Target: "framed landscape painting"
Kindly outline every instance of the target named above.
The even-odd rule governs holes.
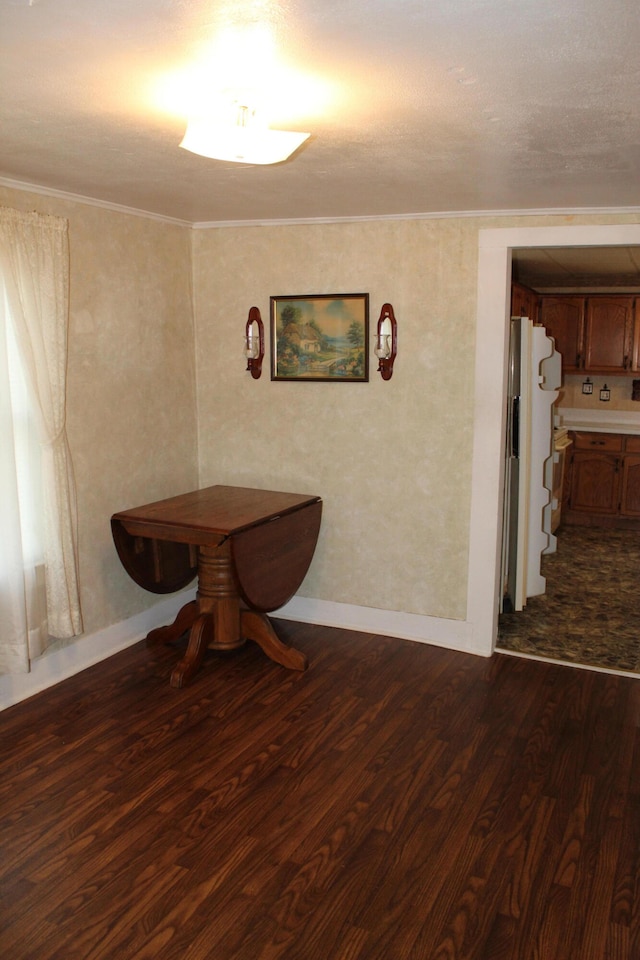
[[[369,354],[369,294],[355,294],[304,295],[271,297],[271,379],[342,382],[368,382]]]

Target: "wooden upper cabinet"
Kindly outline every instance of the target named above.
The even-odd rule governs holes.
[[[527,317],[535,323],[538,317],[538,306],[539,296],[536,291],[520,283],[514,282],[511,289],[511,317]]]
[[[540,297],[539,322],[547,328],[547,333],[555,339],[556,347],[562,356],[562,365],[564,373],[589,373],[614,376],[640,372],[640,299],[630,295],[597,295],[585,297],[559,294],[555,296],[545,295]]]
[[[615,374],[619,374],[633,369],[634,356],[633,333],[633,298],[628,296],[604,296],[588,298],[586,306],[585,349],[584,371]]]
[[[554,338],[556,348],[562,356],[562,366],[564,372],[576,372],[583,369],[584,361],[583,353],[585,325],[585,297],[557,296],[549,296],[545,295],[540,298],[539,321],[546,329],[548,335]]]

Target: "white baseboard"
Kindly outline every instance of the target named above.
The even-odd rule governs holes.
[[[139,614],[92,634],[84,636],[66,646],[53,649],[34,660],[30,673],[5,675],[0,675],[0,711],[60,682],[134,644],[147,635],[150,630],[172,621],[182,606],[195,597],[195,590],[191,589],[165,599]]]
[[[390,636],[434,645],[463,652],[486,656],[486,645],[474,646],[472,626],[469,622],[359,606],[296,596],[285,606],[274,613],[274,617]]]
[[[31,673],[0,676],[0,711],[30,697],[136,643],[155,627],[171,622],[181,607],[195,596],[195,590],[191,589],[164,600],[141,613],[90,635],[85,636],[67,646],[51,650],[33,662]],[[294,597],[289,603],[274,613],[274,617],[406,639],[478,655],[486,655],[485,649],[474,649],[471,624],[466,621],[451,620],[300,597]]]

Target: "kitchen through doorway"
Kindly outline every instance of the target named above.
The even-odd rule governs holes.
[[[640,246],[640,223],[602,225],[576,224],[574,219],[571,225],[481,228],[478,235],[477,325],[474,400],[474,437],[473,441],[467,605],[467,627],[470,638],[469,649],[487,657],[496,648],[498,637],[498,616],[501,592],[500,568],[503,495],[508,329],[510,318],[510,284],[512,265],[512,251],[586,247],[597,248]]]
[[[637,633],[637,584],[640,579],[640,530],[562,523],[560,512],[560,525],[552,528],[557,549],[542,557],[541,572],[546,582],[544,595],[529,597],[523,611],[513,612],[508,608],[499,616],[497,650],[607,670],[630,672],[640,677],[640,646]],[[510,311],[528,315],[536,312],[536,297],[563,294],[584,297],[594,294],[640,294],[640,247],[567,247],[550,249],[532,248],[512,251],[512,288],[515,292]],[[564,379],[556,406],[560,412],[566,406]],[[560,496],[559,513],[562,491],[553,489],[554,504]],[[560,426],[558,433],[565,437],[568,431]],[[561,423],[563,417],[557,416],[554,422]]]

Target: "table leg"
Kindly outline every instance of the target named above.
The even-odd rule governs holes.
[[[212,617],[206,613],[197,618],[191,629],[186,653],[173,670],[170,683],[173,688],[180,688],[188,684],[201,665],[206,650],[211,642],[213,631]]]
[[[280,640],[266,615],[250,610],[242,610],[241,615],[241,627],[246,638],[257,643],[268,658],[290,669],[301,670],[307,669],[308,661],[305,654],[285,644]]]
[[[201,665],[207,648],[218,650],[233,650],[246,643],[240,629],[240,601],[232,572],[229,542],[214,546],[200,546],[198,553],[198,589],[194,606],[196,611],[192,621],[186,654],[175,667],[171,677],[171,686],[182,687],[189,683]]]
[[[200,547],[198,559],[198,588],[197,597],[199,613],[210,615],[213,625],[213,633],[209,646],[215,650],[231,650],[242,646],[245,642],[240,629],[240,598],[236,587],[232,569],[229,540],[219,545],[211,547],[206,546]]]
[[[240,647],[249,639],[257,643],[268,658],[287,668],[301,671],[307,669],[307,658],[303,653],[287,645],[280,640],[266,615],[250,610],[241,610],[240,601],[233,574],[229,541],[215,546],[201,546],[198,552],[198,589],[196,599],[182,607],[173,624],[152,630],[147,637],[148,642],[172,642],[189,630],[189,635],[186,653],[173,670],[171,677],[171,686],[179,688],[188,684],[200,667],[207,649],[230,650]]]
[[[169,625],[159,627],[153,630],[147,635],[146,640],[150,644],[159,642],[170,643],[180,638],[186,631],[190,629],[198,616],[198,609],[196,601],[191,601],[180,609],[173,623]]]

